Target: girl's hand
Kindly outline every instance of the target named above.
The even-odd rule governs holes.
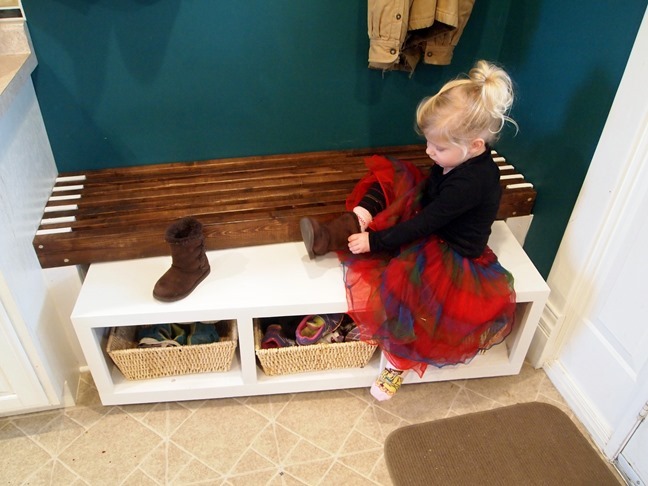
[[[348,246],[350,251],[355,254],[365,253],[370,251],[369,234],[366,232],[359,233],[353,234],[348,238]]]

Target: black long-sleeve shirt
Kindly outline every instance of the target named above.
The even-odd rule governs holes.
[[[498,167],[493,160],[488,148],[484,153],[468,160],[444,175],[442,167],[435,165],[431,167],[430,174],[424,185],[421,211],[410,220],[399,223],[388,229],[369,233],[370,251],[396,251],[403,245],[434,234],[446,241],[451,247],[465,257],[475,258],[481,255],[486,247],[493,223],[497,214],[501,197],[500,176]]]

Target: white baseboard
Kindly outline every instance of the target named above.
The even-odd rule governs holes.
[[[526,358],[527,362],[536,369],[543,367],[546,361],[544,358],[545,350],[546,350],[550,335],[547,332],[542,326],[542,317],[540,323],[536,329]]]
[[[538,326],[535,332],[527,357],[528,362],[535,368],[540,368],[552,360],[555,356],[556,351],[555,346],[556,338],[564,319],[564,315],[557,311],[556,307],[552,304],[550,297],[541,315]]]
[[[543,368],[550,380],[565,400],[573,412],[589,433],[593,441],[605,456],[604,449],[611,436],[613,431],[609,424],[602,417],[595,406],[579,388],[566,372],[558,359],[544,365]],[[614,458],[607,457],[610,461]]]
[[[63,390],[62,403],[63,407],[73,407],[76,403],[76,397],[78,392],[79,384],[79,380],[77,380],[73,387],[70,387],[69,381],[65,381],[63,385]]]

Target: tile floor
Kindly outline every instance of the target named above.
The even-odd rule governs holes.
[[[0,482],[5,484],[54,485],[179,485],[197,484],[216,485],[391,485],[383,454],[383,441],[396,427],[528,401],[544,401],[555,405],[574,417],[543,371],[525,365],[518,376],[422,384],[404,386],[391,401],[378,403],[371,397],[367,388],[359,389],[254,397],[105,407],[101,405],[90,375],[84,375],[77,406],[60,410],[0,418]]]

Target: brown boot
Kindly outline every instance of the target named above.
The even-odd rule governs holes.
[[[189,295],[210,272],[210,266],[205,251],[202,224],[194,218],[186,217],[172,223],[165,232],[165,240],[170,245],[172,260],[171,268],[157,281],[153,290],[153,295],[156,299],[167,302],[179,300]]]
[[[302,218],[300,221],[300,228],[303,240],[307,250],[310,259],[314,259],[316,255],[323,255],[331,251],[342,250],[348,250],[348,237],[352,234],[361,232],[357,216],[352,212],[345,212],[340,216],[333,220],[327,223],[319,223],[315,220],[311,218]]]

